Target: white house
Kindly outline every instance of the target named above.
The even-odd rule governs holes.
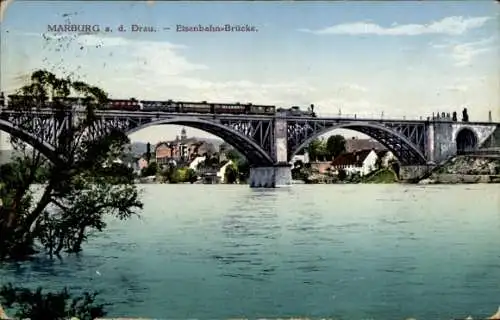
[[[300,161],[303,163],[309,163],[309,155],[307,151],[305,151],[303,155],[297,155],[293,156],[291,160],[291,161],[292,166],[295,162]]]
[[[383,150],[381,151],[377,151],[377,156],[381,159],[382,165],[382,167],[388,167],[391,162],[395,160],[397,160],[393,153],[391,151],[387,150]]]
[[[221,167],[217,173],[217,176],[221,182],[225,182],[225,175],[227,167],[233,164],[233,163],[230,159],[228,162]]]
[[[376,163],[378,158],[377,154],[375,150],[363,150],[355,152],[342,154],[336,157],[332,162],[331,168],[337,172],[342,169],[348,174],[359,174],[363,176],[367,174],[376,169]]]
[[[200,156],[202,157],[197,157],[189,164],[189,168],[195,170],[199,167],[198,166],[206,160],[206,157],[204,156]]]

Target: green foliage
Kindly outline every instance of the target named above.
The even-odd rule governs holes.
[[[309,145],[307,149],[309,154],[310,161],[327,161],[345,152],[346,150],[346,141],[344,137],[340,135],[334,135],[329,137],[326,141],[322,139],[314,139]]]
[[[399,162],[393,159],[389,162],[388,166],[395,172],[395,173],[398,179],[400,178],[400,166]]]
[[[204,157],[206,157],[204,162],[204,166],[207,167],[217,167],[219,164],[219,159],[216,157],[207,155]]]
[[[183,182],[183,173],[181,169],[175,169],[168,175],[168,179],[170,183],[174,184]]]
[[[329,158],[336,157],[346,151],[346,141],[344,137],[340,135],[332,135],[327,139],[326,144],[326,151]]]
[[[345,170],[341,169],[339,169],[338,172],[338,179],[341,181],[345,181],[347,177],[347,174]]]
[[[59,79],[47,71],[35,71],[32,76],[32,82],[18,91],[29,97],[24,112],[29,113],[32,107],[42,106],[49,96],[57,103],[62,112],[67,107],[60,98],[64,98],[74,91],[82,97],[87,111],[86,118],[61,130],[57,152],[64,157],[64,163],[48,163],[35,149],[28,149],[24,143],[15,138],[11,139],[15,149],[22,154],[13,163],[2,166],[0,173],[0,180],[3,186],[0,190],[0,196],[3,204],[0,208],[0,259],[5,258],[20,259],[35,252],[36,246],[41,245],[49,255],[58,254],[62,251],[71,252],[79,252],[90,230],[102,231],[105,226],[104,219],[105,215],[112,215],[124,220],[136,214],[136,210],[142,208],[138,191],[133,182],[132,170],[121,164],[112,162],[123,154],[125,147],[130,141],[123,132],[113,130],[98,137],[87,135],[97,122],[93,110],[106,102],[107,96],[100,88],[90,86],[82,82],[72,82],[68,79]],[[45,184],[41,197],[35,203],[30,190],[31,186],[43,179]],[[29,121],[20,121],[18,125],[23,129],[36,135],[39,134]]]
[[[226,183],[231,184],[237,183],[238,182],[239,174],[238,168],[236,164],[235,163],[231,163],[231,164],[227,166],[225,172],[225,176],[224,178]]]
[[[142,169],[141,171],[141,175],[144,177],[151,176],[155,176],[158,172],[159,169],[157,163],[155,162],[151,162],[147,167]]]
[[[151,144],[148,142],[146,146],[146,160],[148,164],[148,166],[151,160]]]
[[[241,161],[242,158],[245,158],[235,149],[228,149],[226,153],[226,157],[230,160],[236,163],[236,162]]]
[[[386,168],[378,170],[369,176],[363,178],[361,182],[368,183],[394,183],[398,181],[398,178],[396,174],[392,169],[388,168]]]
[[[324,160],[324,158],[326,154],[326,146],[322,140],[318,139],[314,139],[309,145],[308,147],[309,159],[312,161]]]
[[[236,166],[238,175],[238,177],[237,181],[243,182],[247,180],[249,176],[250,168],[250,166],[246,158],[240,153],[235,149],[231,149],[226,152],[226,157],[232,161]]]
[[[186,175],[185,182],[188,182],[193,183],[197,181],[198,177],[196,171],[194,169],[188,168],[186,172]]]
[[[375,169],[377,170],[382,169],[382,164],[383,166],[382,159],[381,157],[377,157],[375,164]]]
[[[292,171],[292,179],[296,180],[309,181],[309,177],[311,176],[312,172],[311,167],[309,163],[304,164],[301,160],[297,160],[294,164],[294,165],[291,171]]]
[[[43,320],[49,319],[54,320],[65,320],[71,317],[75,317],[81,320],[89,320],[105,316],[104,304],[95,304],[97,294],[85,292],[82,296],[72,298],[66,288],[57,293],[44,293],[40,287],[34,291],[24,288],[15,287],[11,284],[0,287],[0,300],[5,307],[16,309],[15,317],[20,319]]]
[[[163,173],[165,179],[169,181],[169,183],[175,184],[178,183],[183,183],[187,182],[192,183],[196,182],[198,179],[198,175],[197,177],[196,171],[190,168],[176,168],[172,166],[169,166]]]

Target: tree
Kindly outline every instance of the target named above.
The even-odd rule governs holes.
[[[245,158],[235,149],[230,149],[226,151],[226,157],[230,160],[234,162],[238,162],[239,161],[243,158]]]
[[[296,160],[293,165],[293,168],[296,169],[300,169],[304,167],[304,165],[303,161],[299,159],[300,160]]]
[[[169,183],[174,184],[180,183],[183,182],[184,176],[183,178],[183,173],[180,169],[174,168],[173,169],[173,170],[169,172],[168,179]]]
[[[238,168],[233,162],[226,167],[225,174],[225,182],[229,184],[233,184],[237,182],[238,181],[239,171],[238,173]]]
[[[185,182],[195,183],[198,179],[198,177],[196,171],[194,169],[188,168],[186,173],[186,177]]]
[[[395,172],[398,179],[400,179],[400,166],[399,162],[394,159],[391,159],[389,162],[389,167]]]
[[[377,157],[376,161],[375,162],[375,170],[380,170],[382,168],[383,164],[382,158],[381,157]]]
[[[327,139],[326,144],[326,150],[330,158],[332,157],[336,157],[346,151],[346,141],[344,137],[340,135],[332,135]]]
[[[158,170],[158,166],[156,162],[150,162],[148,166],[143,169],[142,169],[141,173],[143,177],[151,176],[155,176],[157,174]]]
[[[345,170],[341,169],[338,172],[338,178],[340,181],[344,181],[347,177],[347,174]]]
[[[50,98],[54,104],[56,121],[62,121],[69,107],[62,98],[68,97],[72,92],[80,96],[86,111],[85,118],[61,129],[57,151],[65,160],[58,163],[50,163],[37,151],[14,137],[11,140],[13,146],[21,155],[12,163],[2,167],[0,171],[0,180],[5,185],[0,191],[1,204],[0,209],[0,258],[20,259],[37,252],[40,247],[51,256],[63,252],[80,252],[90,230],[102,231],[106,227],[105,216],[111,215],[121,219],[126,219],[138,214],[137,210],[142,208],[138,191],[133,181],[133,171],[122,164],[112,163],[116,158],[124,153],[124,147],[131,142],[122,131],[113,130],[96,137],[90,134],[99,120],[95,115],[94,110],[107,102],[107,94],[100,89],[78,81],[74,82],[69,79],[61,79],[47,71],[40,70],[33,73],[29,84],[17,91],[28,99],[23,111],[27,115],[33,108],[44,106]],[[45,186],[40,198],[35,202],[30,187],[37,181],[37,171],[44,165],[47,169]],[[41,135],[40,128],[33,127],[31,120],[27,117],[20,119],[18,125],[23,129],[36,135]]]
[[[318,139],[313,139],[315,140],[311,141],[308,147],[309,159],[312,161],[316,161],[321,158],[325,155],[325,148],[324,143],[322,140]]]
[[[11,284],[0,287],[0,300],[5,307],[16,309],[15,317],[19,319],[44,320],[46,319],[61,320],[69,319],[71,316],[83,320],[89,320],[105,316],[104,304],[95,304],[97,293],[92,293],[84,292],[82,296],[72,298],[66,288],[57,293],[43,293],[42,288],[39,288],[34,291],[23,288],[15,287]]]
[[[148,164],[149,165],[151,158],[151,144],[148,142],[146,146],[146,160]]]
[[[241,182],[245,181],[248,179],[250,170],[250,166],[246,158],[240,153],[235,149],[230,149],[226,151],[226,157],[230,160],[236,165],[238,176],[238,180]]]

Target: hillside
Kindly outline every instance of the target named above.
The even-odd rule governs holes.
[[[391,169],[385,168],[377,171],[367,177],[363,179],[362,180],[363,183],[377,183],[381,184],[386,183],[394,183],[398,182],[398,179],[396,173]]]
[[[442,183],[446,184],[469,183],[500,183],[500,157],[475,156],[469,155],[467,156],[458,156],[450,160],[443,165],[437,168],[427,177],[418,182],[421,184],[431,184]]]
[[[492,158],[472,156],[457,156],[434,172],[437,174],[452,174],[475,175],[496,175],[500,174],[500,158]]]

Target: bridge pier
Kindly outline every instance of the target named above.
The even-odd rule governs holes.
[[[292,178],[291,171],[291,166],[288,162],[287,126],[287,120],[283,117],[279,116],[274,119],[274,139],[272,149],[272,156],[275,162],[275,164],[271,166],[256,166],[250,168],[249,184],[251,188],[274,188],[287,186],[291,185]]]
[[[430,123],[427,132],[427,146],[426,155],[429,162],[439,164],[449,159],[449,158],[457,155],[457,139],[459,139],[460,132],[464,130],[470,132],[470,135],[474,136],[475,144],[472,148],[475,149],[479,149],[494,133],[497,128],[497,124],[477,124],[466,122],[445,122],[438,122]]]
[[[274,188],[290,186],[292,179],[291,169],[291,165],[287,164],[280,165],[276,165],[269,167],[250,167],[250,173],[248,182],[251,188]]]

